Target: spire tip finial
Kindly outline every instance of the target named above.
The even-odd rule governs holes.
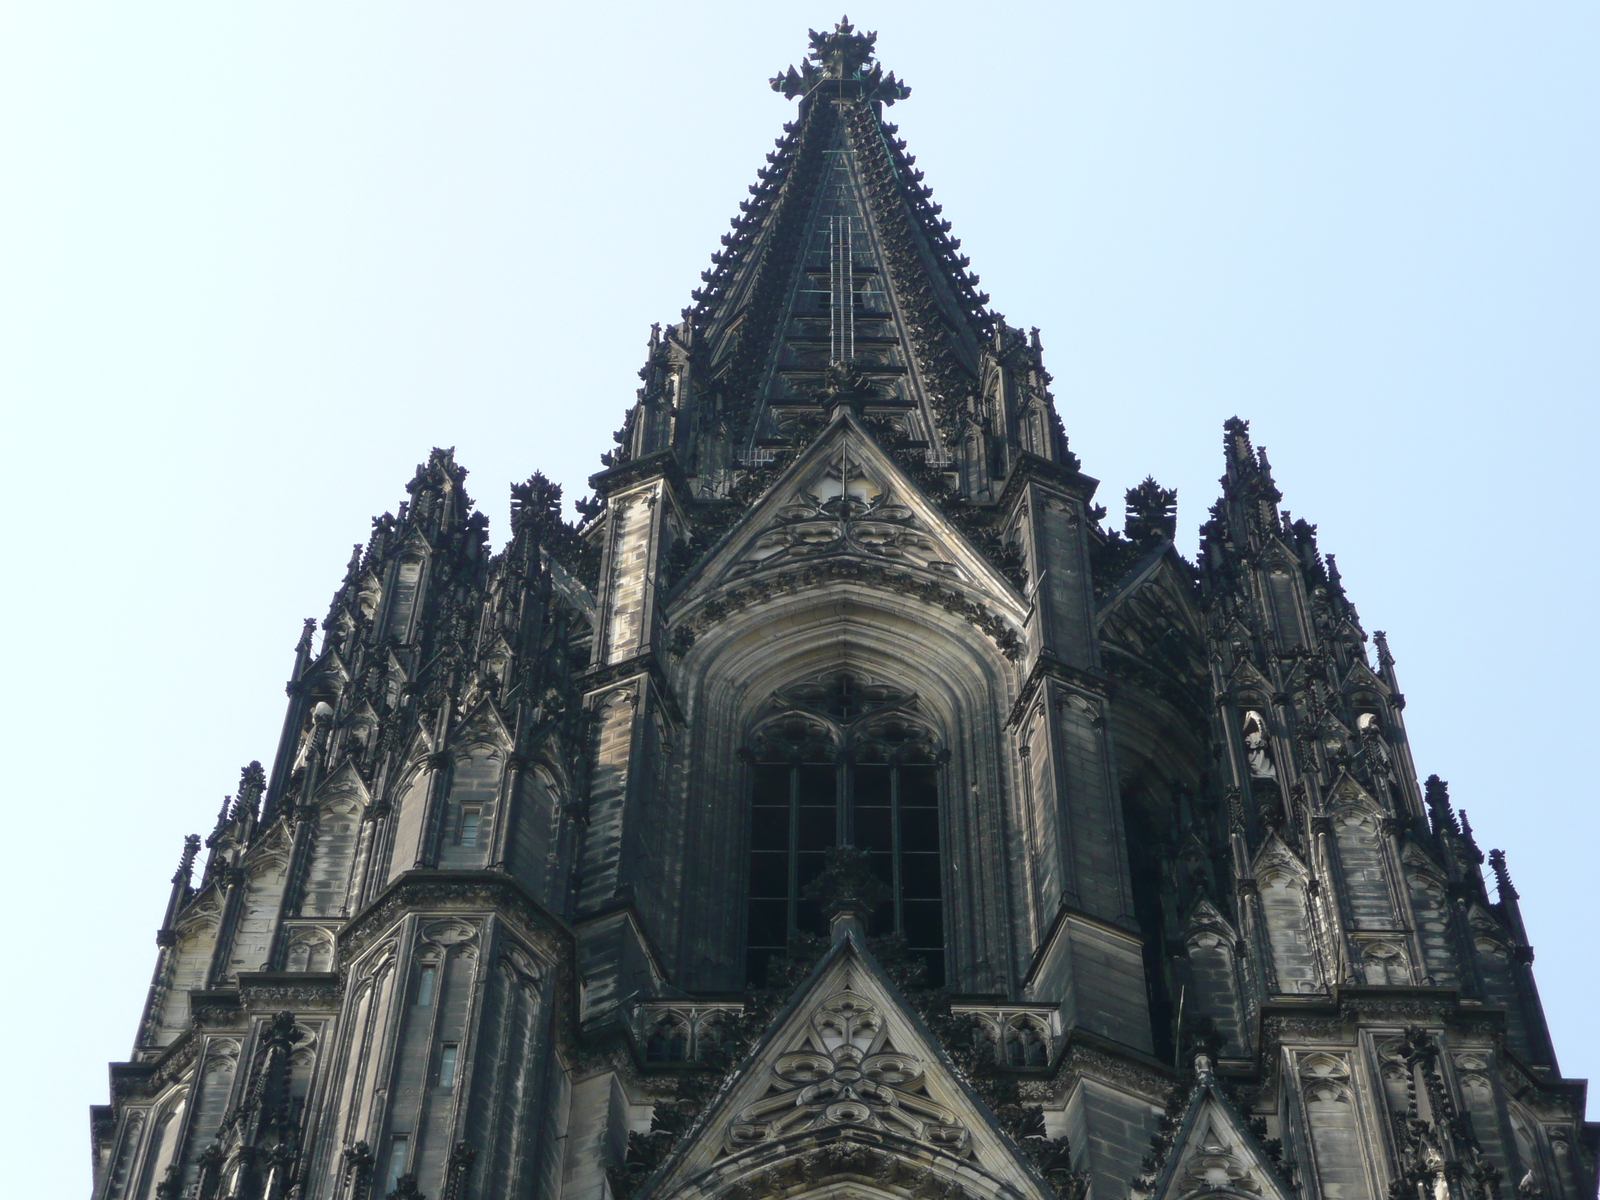
[[[798,70],[793,66],[770,80],[771,87],[789,99],[810,94],[821,82],[838,83],[840,95],[850,94],[889,105],[909,96],[911,89],[892,74],[885,74],[881,64],[875,62],[876,31],[858,32],[846,14],[830,32],[809,31],[810,46],[807,57]]]

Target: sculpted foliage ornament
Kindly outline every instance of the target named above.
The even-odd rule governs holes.
[[[742,1111],[728,1132],[730,1150],[828,1127],[848,1127],[894,1133],[958,1154],[965,1152],[969,1137],[952,1112],[926,1095],[923,1063],[895,1049],[873,1004],[857,993],[842,990],[824,1001],[811,1019],[811,1029],[802,1047],[780,1057],[772,1071],[771,1094]]]
[[[756,540],[734,572],[743,575],[790,560],[852,553],[901,561],[920,568],[954,574],[958,569],[944,557],[936,541],[920,528],[913,511],[858,470],[841,479],[848,467],[830,473],[812,489],[798,489],[765,533]]]

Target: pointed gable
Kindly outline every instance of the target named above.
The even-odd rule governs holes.
[[[1096,620],[1102,624],[1118,609],[1139,595],[1153,596],[1161,614],[1169,617],[1178,625],[1197,635],[1201,629],[1194,607],[1187,567],[1169,540],[1146,554],[1118,584],[1117,590],[1099,607]]]
[[[1197,1079],[1160,1172],[1136,1182],[1131,1194],[1137,1200],[1184,1200],[1200,1194],[1228,1193],[1267,1200],[1295,1200],[1296,1195],[1284,1182],[1262,1145],[1258,1142],[1218,1086],[1208,1056],[1201,1055],[1196,1058]]]
[[[1364,658],[1357,657],[1341,682],[1341,691],[1347,695],[1366,691],[1382,698],[1391,695],[1391,689],[1372,670]]]
[[[1321,960],[1310,917],[1308,886],[1311,876],[1304,863],[1282,840],[1274,830],[1267,836],[1255,860],[1253,871],[1257,884],[1279,993],[1306,993],[1320,991],[1325,983]]]
[[[1285,843],[1277,830],[1269,832],[1255,858],[1253,872],[1258,877],[1271,870],[1288,871],[1306,880],[1311,876],[1302,859]]]
[[[476,745],[485,745],[508,751],[513,747],[513,740],[492,699],[485,696],[457,727],[451,740],[456,747],[461,748]]]
[[[858,1176],[890,1183],[919,1172],[943,1177],[948,1196],[1022,1196],[1042,1200],[1049,1194],[972,1091],[960,1080],[932,1034],[899,995],[879,966],[849,937],[826,955],[639,1198],[727,1195],[742,1200],[767,1192],[773,1170],[822,1187],[832,1178]]]
[[[1345,770],[1341,770],[1340,774],[1330,789],[1328,806],[1331,811],[1346,809],[1357,809],[1376,814],[1382,811],[1373,795]],[[1343,726],[1330,718],[1323,728],[1331,732],[1339,732],[1348,737],[1348,733]]]
[[[1266,698],[1274,694],[1275,690],[1271,683],[1249,657],[1240,657],[1228,678],[1227,687],[1227,695],[1231,698],[1237,698],[1249,693],[1260,698],[1258,702],[1265,703]]]
[[[313,804],[322,804],[337,800],[348,801],[363,810],[370,802],[370,793],[353,762],[347,756],[340,764],[318,787],[312,799]]]
[[[910,570],[923,576],[979,589],[1021,613],[1021,599],[1014,588],[964,536],[848,411],[841,408],[832,423],[771,487],[685,584],[685,596],[763,574],[828,558],[854,558]]]
[[[343,689],[350,681],[350,675],[337,650],[332,648],[327,648],[312,665],[303,678],[308,690],[315,692],[322,690],[336,692]]]

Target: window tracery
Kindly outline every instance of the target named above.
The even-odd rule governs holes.
[[[940,845],[939,774],[944,756],[936,733],[920,711],[914,695],[887,683],[841,670],[778,691],[747,743],[752,777],[747,971],[753,983],[763,980],[768,959],[784,952],[793,934],[824,935],[827,925],[817,904],[804,898],[805,887],[822,871],[829,848],[852,844],[870,852],[872,868],[891,893],[872,916],[874,934],[898,933],[927,963],[932,981],[943,979],[943,896]]]
[[[737,1021],[744,1010],[743,1003],[695,1003],[648,1001],[638,1004],[633,1016],[633,1033],[645,1063],[660,1064],[712,1061],[729,1043],[728,1023]]]

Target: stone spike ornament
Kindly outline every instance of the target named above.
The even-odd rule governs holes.
[[[1293,516],[1245,420],[1225,423],[1223,481],[1192,564],[1175,549],[1179,497],[1150,477],[1129,491],[1116,528],[1067,444],[1038,335],[994,313],[886,109],[911,91],[877,61],[877,38],[844,20],[771,85],[797,105],[679,321],[651,328],[638,390],[570,522],[561,487],[536,471],[512,489],[510,540],[496,548],[451,450],[435,448],[342,571],[325,620],[308,623],[294,650],[277,752],[245,767],[209,838],[187,838],[157,935],[155,972],[133,1047],[91,1120],[96,1200],[765,1200],[1195,1200],[1512,1200],[1582,1200],[1596,1191],[1597,1128],[1584,1122],[1584,1084],[1561,1078],[1533,978],[1532,948],[1502,854],[1482,854],[1437,775],[1419,783],[1388,638],[1369,639],[1313,524]]]

